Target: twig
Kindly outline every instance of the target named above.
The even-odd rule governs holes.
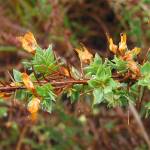
[[[8,69],[7,73],[8,71],[8,74],[13,82],[15,82],[15,81],[9,71]]]
[[[147,144],[150,150],[150,140],[148,135],[142,122],[141,118],[138,113],[134,106],[132,105],[134,104],[129,103],[129,108],[133,115],[138,125],[141,130],[143,137]]]
[[[72,80],[60,81],[54,81],[50,82],[53,87],[54,85],[54,88],[58,86],[60,86],[65,85],[63,86],[70,84],[87,84],[88,79],[87,81],[87,79],[83,80],[74,80],[70,79]],[[20,89],[26,89],[26,87],[21,85],[22,86],[10,86],[12,87],[8,86],[0,86],[0,92],[13,92]],[[49,83],[47,81],[40,81],[41,84]],[[38,83],[36,80],[34,83]]]
[[[22,142],[28,128],[28,127],[27,123],[23,128],[20,135],[16,148],[16,150],[21,150],[21,148]]]
[[[14,86],[8,87],[10,86],[6,86],[4,87],[0,87],[0,92],[11,92],[21,89],[26,89],[26,87],[22,86],[17,87],[19,86]]]

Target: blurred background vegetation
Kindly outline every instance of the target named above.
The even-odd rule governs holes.
[[[150,46],[150,24],[148,23],[150,19],[150,0],[4,0],[0,0],[0,79],[4,80],[8,82],[10,78],[8,71],[12,72],[12,69],[15,68],[19,70],[23,70],[21,61],[30,57],[28,54],[21,49],[20,45],[16,39],[16,37],[28,31],[33,32],[36,37],[39,44],[46,48],[52,42],[55,51],[60,57],[64,57],[69,63],[77,67],[79,64],[78,59],[73,49],[81,43],[90,48],[92,53],[98,52],[103,57],[111,57],[108,48],[106,33],[110,34],[118,43],[119,39],[119,34],[122,32],[126,32],[128,36],[128,41],[129,47],[138,46],[142,48],[142,53],[140,58],[142,59]],[[23,109],[26,104],[18,98],[17,100],[12,97],[12,101],[6,102],[0,99],[0,150],[10,150],[14,149],[19,150],[102,150],[148,150],[148,143],[143,139],[143,134],[131,113],[130,116],[130,124],[128,124],[128,110],[119,108],[111,109],[108,110],[106,107],[100,106],[93,109],[89,106],[85,99],[81,97],[79,101],[74,104],[71,103],[65,95],[62,100],[58,100],[55,110],[50,114],[46,112],[40,112],[36,123],[29,122],[27,118],[27,111]],[[142,122],[145,127],[145,130],[148,136],[150,132],[149,126],[150,119],[142,118]]]

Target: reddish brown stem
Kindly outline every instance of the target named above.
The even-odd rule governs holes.
[[[72,80],[60,81],[55,81],[49,82],[53,85],[51,86],[54,86],[54,89],[56,87],[57,89],[57,86],[61,86],[65,85],[63,86],[70,84],[87,84],[87,80],[88,82],[87,78],[86,80],[74,80],[70,79]],[[0,92],[11,92],[21,89],[26,89],[26,87],[24,86],[10,86],[12,87],[8,86],[0,86]],[[45,81],[40,81],[41,84],[49,83]],[[39,83],[37,81],[33,83]]]

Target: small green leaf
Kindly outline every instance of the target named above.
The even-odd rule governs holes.
[[[97,70],[102,66],[103,68],[102,61],[101,57],[97,54],[96,54],[94,59],[90,64],[89,66],[84,68],[85,71],[87,76],[97,75],[96,74]]]
[[[147,62],[141,67],[141,71],[142,75],[140,79],[138,81],[138,85],[145,86],[149,89],[150,89],[150,63],[148,62]]]
[[[53,88],[50,83],[48,83],[42,86],[39,86],[36,88],[37,92],[42,98],[42,102],[41,103],[42,109],[48,112],[51,112],[52,110],[52,105],[55,100],[56,95],[53,93]]]
[[[52,108],[53,104],[52,100],[48,98],[46,98],[42,101],[41,105],[42,109],[50,113],[52,112]]]
[[[100,80],[99,80],[95,78],[96,79],[92,79],[88,81],[88,85],[92,88],[98,88],[100,85]]]
[[[103,89],[99,88],[95,89],[94,89],[93,93],[94,97],[94,101],[93,105],[98,104],[100,104],[104,99],[103,95],[104,97]]]
[[[150,74],[150,62],[146,62],[141,68],[141,73],[144,75]]]
[[[55,101],[55,94],[52,92],[53,88],[50,83],[48,83],[42,86],[39,86],[36,88],[37,92],[41,97],[45,98],[49,98],[54,101]]]
[[[114,55],[114,59],[111,61],[109,61],[110,65],[113,69],[115,69],[120,73],[125,73],[127,71],[128,67],[127,66],[127,62],[115,56]]]
[[[17,70],[13,69],[13,76],[16,82],[21,82],[22,80],[22,76],[21,72],[20,72]]]
[[[57,70],[58,68],[57,64],[56,66],[56,62],[52,49],[52,45],[50,45],[46,50],[38,49],[37,48],[36,53],[33,60],[32,59],[32,64],[36,72],[37,71],[39,73],[49,74]]]

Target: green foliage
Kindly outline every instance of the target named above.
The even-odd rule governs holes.
[[[95,74],[98,69],[101,64],[102,66],[102,61],[101,57],[97,54],[96,54],[94,59],[90,64],[90,66],[86,67],[85,70],[87,76],[90,76],[95,75]]]
[[[90,91],[94,98],[93,105],[96,105],[102,103],[106,103],[109,107],[122,106],[127,106],[130,101],[135,102],[138,95],[138,91],[137,90],[139,86],[147,86],[149,89],[150,77],[150,63],[146,62],[143,66],[141,64],[141,76],[137,82],[128,90],[128,83],[121,83],[114,79],[112,75],[113,71],[117,71],[117,73],[125,73],[128,71],[127,62],[123,60],[119,57],[115,56],[114,59],[110,60],[105,59],[105,62],[97,53],[91,61],[89,65],[84,68],[85,76],[87,80],[87,85],[79,84],[73,84],[66,92],[68,97],[70,97],[72,103],[80,99],[80,94]],[[45,50],[38,48],[32,60],[30,66],[33,65],[35,70],[37,74],[41,74],[45,76],[51,75],[52,73],[58,69],[58,65],[62,66],[56,62],[51,45]],[[50,83],[47,82],[41,85],[35,85],[37,94],[40,96],[41,102],[41,108],[51,113],[55,100],[58,97],[54,93],[54,89]],[[80,80],[83,76],[74,68],[71,70],[71,76],[76,80]],[[15,70],[13,71],[16,82],[21,82],[21,73]],[[31,72],[30,77],[33,82],[37,80],[32,72]],[[33,93],[29,92],[26,96],[31,98]],[[39,75],[39,79],[42,79]],[[25,98],[25,92],[23,95]]]
[[[22,81],[22,77],[21,72],[17,71],[19,70],[13,69],[13,76],[16,82],[21,82]]]
[[[114,94],[113,90],[115,90],[119,87],[119,83],[112,79],[111,68],[108,64],[106,60],[103,65],[102,60],[96,53],[94,60],[86,69],[87,74],[88,76],[91,75],[91,79],[88,81],[88,85],[93,89],[94,103],[93,101],[94,106],[96,104],[102,103],[100,102],[105,102],[106,99],[108,103],[108,104],[113,106],[115,105],[110,103],[113,101],[117,101],[115,100],[120,98],[115,95]]]
[[[150,63],[148,62],[146,62],[142,67],[141,65],[141,69],[142,77],[141,78],[138,82],[139,85],[144,86],[146,86],[149,90],[150,88]]]
[[[71,99],[72,104],[73,103],[77,101],[78,99],[79,101],[81,91],[83,91],[83,85],[82,85],[77,84],[73,86],[68,92],[68,95]]]
[[[58,68],[58,66],[56,66],[56,63],[53,52],[52,51],[52,45],[50,45],[46,50],[40,49],[40,48],[36,50],[36,53],[32,61],[32,64],[36,72],[45,74],[49,74],[57,70]]]
[[[52,105],[54,101],[55,103],[55,99],[56,95],[53,93],[53,89],[50,83],[48,83],[42,86],[37,86],[36,88],[37,92],[42,98],[42,103],[41,104],[42,108],[48,112],[51,112],[52,110]]]
[[[127,66],[127,62],[115,56],[114,55],[114,59],[111,61],[110,62],[111,67],[116,70],[119,72],[117,73],[125,73],[127,71],[128,67]]]
[[[55,93],[55,87],[52,87],[51,82],[57,83],[56,87],[62,87],[61,92],[57,92],[62,94],[62,93],[66,92],[72,103],[73,103],[79,100],[81,94],[88,93],[94,97],[93,106],[97,105],[102,103],[107,104],[108,107],[123,106],[127,106],[131,101],[136,102],[138,95],[139,97],[137,89],[141,86],[144,87],[146,86],[150,90],[150,64],[148,61],[142,65],[140,69],[141,75],[137,76],[137,80],[129,87],[128,81],[121,82],[113,77],[113,73],[127,75],[127,73],[131,73],[131,80],[133,72],[128,72],[130,71],[128,67],[128,61],[124,61],[122,57],[116,56],[111,60],[106,59],[103,61],[101,57],[97,53],[91,61],[90,59],[90,64],[83,68],[83,75],[85,72],[84,79],[82,74],[76,69],[72,66],[69,71],[65,68],[68,73],[70,70],[71,77],[65,76],[63,80],[59,79],[57,75],[55,80],[55,76],[56,70],[62,77],[62,73],[60,69],[62,64],[61,62],[58,63],[55,58],[52,49],[51,45],[46,49],[41,49],[39,46],[36,50],[32,60],[28,65],[29,71],[32,71],[28,77],[32,80],[25,82],[29,82],[29,86],[27,83],[27,88],[26,92],[20,93],[17,92],[17,98],[20,94],[20,99],[25,98],[38,97],[40,100],[40,105],[42,109],[48,112],[51,112],[56,99],[57,99],[57,95]],[[13,70],[14,78],[16,82],[21,83],[22,79],[21,73],[17,70]],[[38,80],[42,80],[44,79],[43,83],[38,84]],[[65,86],[65,80],[69,84]],[[30,85],[33,81],[34,85],[30,87]],[[85,84],[80,81],[85,80]],[[44,78],[48,76],[48,80]],[[72,83],[72,80],[77,81]],[[35,71],[37,76],[35,78]],[[134,66],[134,58],[131,62],[133,61]],[[78,84],[78,82],[79,81],[82,83]],[[63,90],[66,88],[68,90]],[[35,89],[32,87],[35,86]],[[132,62],[130,65],[132,66]],[[58,78],[58,82],[56,79]],[[72,79],[68,82],[68,80]],[[63,67],[66,65],[62,66]],[[28,90],[29,87],[29,92]]]
[[[28,60],[25,64],[27,69],[26,71],[34,85],[35,89],[35,93],[25,89],[15,90],[15,94],[9,99],[15,99],[15,108],[9,108],[14,102],[4,100],[0,101],[1,106],[0,111],[1,128],[0,131],[0,149],[11,149],[10,146],[16,147],[17,142],[21,145],[21,149],[30,149],[43,150],[47,149],[58,150],[66,150],[71,149],[75,150],[92,149],[98,145],[95,141],[99,139],[95,133],[95,129],[101,130],[97,125],[99,125],[96,117],[101,110],[97,104],[105,104],[109,107],[114,107],[119,106],[128,107],[129,101],[136,104],[141,94],[138,89],[144,88],[149,91],[150,87],[150,64],[149,62],[137,64],[141,67],[140,73],[142,75],[136,78],[127,77],[126,80],[123,79],[129,71],[127,62],[116,56],[110,61],[107,60],[103,61],[97,53],[89,66],[84,69],[86,76],[74,68],[70,68],[71,77],[65,77],[63,81],[56,76],[55,75],[51,77],[55,71],[59,71],[59,65],[56,61],[51,46],[47,49],[38,48],[30,63]],[[54,40],[63,38],[62,36],[52,35],[48,36],[49,28],[52,19],[52,28],[54,20],[54,25],[61,25],[61,19],[55,19],[55,14],[50,15],[52,10],[51,3],[52,2],[55,10],[59,12],[59,8],[55,2],[47,0],[17,0],[13,1],[7,1],[7,4],[16,5],[12,10],[12,17],[16,16],[18,23],[13,25],[17,29],[21,31],[29,29],[36,32],[41,42],[46,43],[50,38]],[[145,39],[150,36],[150,31],[145,24],[148,22],[149,18],[145,9],[150,2],[150,0],[141,0],[138,5],[121,10],[120,17],[117,15],[117,20],[121,17],[120,21],[124,23],[123,29],[128,30],[132,40],[131,42],[136,41],[140,45],[145,46],[142,41],[148,43]],[[61,29],[56,27],[56,32],[60,33],[64,27],[71,29],[74,32],[69,39],[73,45],[77,46],[78,42],[77,37],[85,37],[85,42],[90,43],[90,41],[94,40],[94,45],[98,41],[96,36],[101,37],[98,32],[93,31],[95,22],[95,17],[95,13],[86,13],[92,20],[90,24],[83,26],[76,22],[77,19],[73,20],[77,16],[82,17],[81,21],[88,16],[73,13],[75,11],[71,9],[79,2],[67,1],[58,2],[60,8],[63,13],[69,12],[70,18],[73,18],[72,22],[66,14],[64,18],[64,25]],[[59,96],[57,96],[66,91],[69,100],[70,99],[73,104],[79,100],[82,94],[82,100],[88,101],[91,106],[91,99],[92,95],[94,97],[93,104],[98,106],[93,108],[96,114],[93,119],[91,114],[86,119],[86,115],[81,115],[78,119],[78,115],[73,115],[71,109],[71,115],[70,115],[70,110],[65,113],[65,109],[61,106],[66,104],[66,100],[62,101],[55,101]],[[28,113],[21,108],[16,108],[20,104],[28,102],[37,94],[39,96],[41,108],[48,112],[56,111],[49,116],[42,113],[42,117],[39,115],[37,126],[27,121],[27,123],[30,127],[24,133],[24,125],[26,122],[26,116],[21,116]],[[102,119],[102,124],[104,124],[104,138],[102,130],[102,136],[105,141],[105,131],[107,137],[116,125],[117,125],[118,121],[117,117],[112,116],[114,120],[108,123],[108,118],[105,117],[106,123]],[[59,81],[62,82],[68,81],[69,78],[72,80],[87,80],[87,84],[70,83],[66,86],[62,86],[57,85],[56,88],[52,86],[51,82]],[[25,86],[22,80],[22,73],[14,69],[13,71],[13,75],[16,87]],[[143,108],[147,118],[150,114],[150,102],[145,102]],[[7,51],[13,51],[17,49],[16,47],[6,46],[1,46],[0,50],[7,49]],[[83,0],[80,5],[91,10],[90,4],[91,6],[92,1],[87,3]],[[135,149],[148,149],[141,139],[141,145]],[[112,16],[109,17],[109,11],[108,13],[108,19],[105,20],[105,16],[101,18],[103,22],[107,24],[106,20],[111,21]],[[11,34],[5,37],[5,29],[4,31],[4,39],[11,42]],[[11,26],[11,21],[9,22],[6,17],[6,25]],[[122,77],[113,77],[118,73],[122,75]],[[4,13],[8,14],[10,11],[4,9]],[[4,108],[2,104],[11,104]],[[96,124],[92,124],[91,122],[91,121],[96,120]],[[9,121],[5,124],[2,124],[4,120]],[[67,9],[63,10],[63,5],[65,5]],[[22,129],[17,128],[20,123]],[[18,24],[23,25],[24,27],[20,28]],[[150,61],[150,57],[148,53],[148,61]],[[11,84],[5,87],[11,88]],[[16,102],[16,100],[22,100],[22,102]],[[77,109],[73,105],[73,111]],[[17,123],[17,124],[11,121],[14,119]],[[107,142],[101,145],[106,145],[107,150]],[[60,92],[56,90],[60,87]],[[5,94],[10,94],[10,90]],[[38,81],[43,81],[45,82],[38,83]],[[121,16],[121,12],[123,12],[123,17]],[[121,131],[118,137],[121,137]],[[48,40],[44,40],[46,36]],[[133,144],[137,145],[137,141]],[[44,77],[49,80],[44,80]],[[135,2],[128,2],[132,4]],[[58,95],[54,92],[60,93]],[[113,140],[115,137],[113,133]]]

